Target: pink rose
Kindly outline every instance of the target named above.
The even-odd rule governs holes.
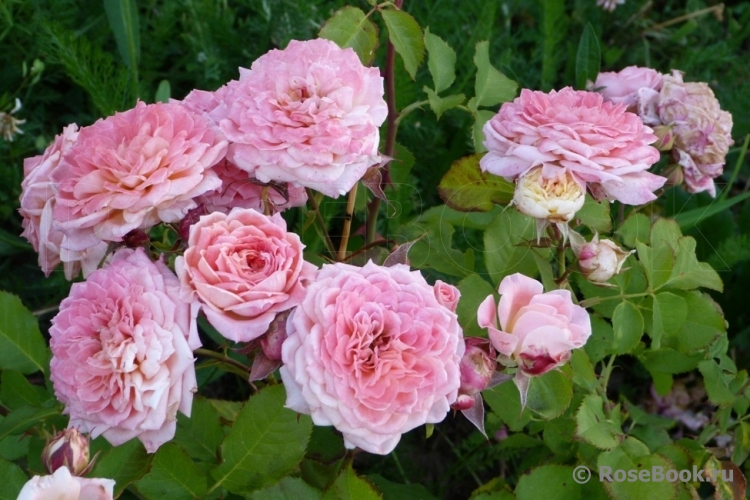
[[[454,286],[437,279],[434,286],[434,290],[436,298],[441,305],[449,309],[450,311],[455,312],[460,298],[460,291]]]
[[[477,316],[479,326],[488,330],[490,341],[501,356],[501,361],[519,365],[515,380],[524,399],[528,384],[528,376],[539,376],[569,361],[572,350],[583,346],[591,334],[590,318],[585,309],[573,303],[570,290],[556,290],[544,293],[542,283],[518,273],[504,278],[499,287],[501,298],[496,308],[494,296],[489,296],[479,306]]]
[[[191,228],[188,246],[183,256],[176,259],[175,267],[183,288],[183,297],[198,298],[209,322],[225,337],[236,342],[248,342],[266,333],[276,315],[298,305],[303,299],[307,282],[314,279],[316,268],[303,260],[303,246],[297,234],[286,232],[286,223],[279,214],[268,217],[254,210],[236,208],[227,215],[217,212],[204,216]]]
[[[32,245],[39,255],[38,263],[47,277],[62,260],[66,279],[73,280],[83,268],[85,277],[96,269],[107,249],[107,244],[100,241],[91,247],[81,251],[73,251],[62,248],[62,243],[66,238],[64,233],[55,228],[52,214],[57,190],[57,183],[52,181],[51,174],[59,164],[62,157],[76,142],[78,135],[78,126],[73,124],[66,127],[63,131],[45,151],[43,155],[24,159],[24,175],[19,212],[23,218],[22,224],[24,229],[22,234]]]
[[[52,475],[44,476],[35,476],[26,483],[20,492],[17,500],[47,500],[51,499],[64,500],[112,500],[115,481],[110,479],[72,477],[67,467],[60,467]]]
[[[195,319],[198,310],[197,303],[186,303],[179,299],[180,282],[162,261],[152,262],[142,249],[122,249],[115,253],[110,265],[92,273],[86,281],[73,284],[69,297],[64,300],[50,330],[52,354],[51,378],[57,398],[65,404],[65,413],[70,415],[69,427],[76,427],[96,437],[101,434],[115,447],[137,436],[150,454],[175,435],[177,409],[189,417],[191,410],[193,394],[197,389],[193,351],[200,346]]]
[[[219,187],[222,182],[210,168],[224,156],[227,142],[214,134],[207,119],[191,112],[179,104],[146,104],[139,102],[135,108],[104,119],[80,130],[78,140],[66,153],[51,176],[60,185],[53,213],[59,228],[68,237],[63,247],[72,250],[84,250],[99,241],[120,241],[132,229],[146,229],[160,222],[177,222],[196,204],[193,198]]]
[[[480,161],[481,169],[512,181],[537,166],[542,166],[543,179],[559,178],[567,170],[581,186],[586,185],[596,198],[606,198],[632,205],[642,204],[657,198],[652,192],[661,187],[667,179],[647,172],[648,168],[659,159],[659,151],[648,145],[657,139],[635,114],[626,112],[624,106],[605,102],[600,94],[567,88],[547,93],[523,89],[519,98],[502,105],[499,113],[486,123],[483,129],[486,138],[485,145],[489,151]]]
[[[223,182],[216,191],[209,191],[195,200],[199,203],[203,203],[207,213],[217,211],[228,213],[233,208],[251,208],[264,213],[263,192],[265,188],[269,207],[273,213],[282,211],[289,208],[301,206],[307,202],[307,195],[305,189],[291,184],[264,185],[245,171],[240,169],[225,159],[211,168]]]
[[[441,422],[457,396],[460,383],[460,362],[464,352],[463,335],[455,314],[436,299],[435,291],[417,271],[411,273],[408,266],[399,264],[384,268],[370,262],[362,268],[339,263],[323,266],[315,283],[310,286],[302,304],[292,312],[287,324],[288,337],[282,347],[282,376],[287,392],[287,407],[301,413],[311,414],[315,425],[332,425],[343,433],[345,445],[349,448],[359,447],[372,453],[387,454],[395,448],[402,434],[422,424]]]
[[[263,182],[289,182],[314,189],[329,196],[336,197],[349,191],[370,167],[382,162],[378,152],[380,126],[387,116],[383,80],[378,69],[364,67],[352,49],[342,49],[330,40],[317,39],[301,42],[292,40],[285,50],[273,50],[257,59],[249,70],[240,68],[240,81],[229,89],[223,103],[209,113],[232,143],[229,148],[228,159]]]
[[[593,89],[602,94],[604,100],[617,104],[623,104],[633,112],[637,103],[640,89],[645,88],[653,89],[658,92],[661,88],[663,75],[653,69],[635,66],[629,66],[618,72],[603,72],[598,74],[596,81],[593,85]]]

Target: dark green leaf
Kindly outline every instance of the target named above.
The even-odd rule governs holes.
[[[131,483],[141,478],[148,472],[153,456],[146,453],[145,449],[140,441],[136,439],[132,439],[124,444],[111,449],[99,457],[90,477],[101,477],[115,480],[115,497],[119,496]]]
[[[638,241],[648,244],[650,241],[651,225],[648,217],[640,213],[636,213],[628,217],[623,224],[615,233],[621,237],[624,244],[631,248],[635,248],[635,242]]]
[[[290,472],[302,460],[311,432],[312,424],[309,416],[297,414],[285,408],[286,393],[282,384],[263,388],[247,402],[221,447],[223,463],[211,472],[216,482],[212,487],[211,491],[221,486],[230,491],[240,494],[271,485],[279,481]]]
[[[661,292],[654,296],[653,301],[653,323],[651,335],[652,339],[651,348],[658,349],[661,344],[661,340],[664,336],[676,333],[683,327],[687,319],[688,311],[688,307],[684,298],[669,292]]]
[[[544,499],[567,500],[577,500],[583,497],[583,487],[573,480],[574,468],[570,466],[556,465],[543,465],[522,476],[519,480],[515,493],[517,500],[535,500]]]
[[[61,411],[60,407],[55,406],[36,408],[38,407],[24,406],[15,410],[4,417],[0,423],[0,440],[10,435],[18,435],[45,419],[59,415]]]
[[[614,354],[624,354],[629,352],[637,346],[640,341],[644,328],[644,320],[638,308],[629,301],[622,301],[616,308],[612,319],[613,329],[613,345],[612,350]]]
[[[698,261],[695,253],[696,247],[696,241],[691,237],[684,237],[679,239],[676,259],[674,268],[668,280],[664,285],[664,288],[671,289],[689,290],[701,287],[706,287],[721,292],[723,291],[723,284],[721,279],[713,268],[707,263]]]
[[[732,462],[739,466],[742,465],[750,454],[750,424],[743,421],[735,428],[734,437],[734,449],[732,455]]]
[[[599,384],[598,383],[593,367],[592,363],[587,355],[585,350],[581,349],[576,349],[572,351],[570,362],[574,383],[590,392],[595,390]]]
[[[342,472],[334,483],[324,496],[325,500],[373,500],[383,498],[373,487],[370,483],[361,478],[357,477],[350,465]]]
[[[179,444],[194,458],[210,462],[216,462],[219,448],[224,437],[224,433],[220,424],[220,415],[216,408],[207,400],[198,396],[193,401],[191,416],[187,417],[179,412],[175,441]]]
[[[254,492],[247,497],[250,500],[317,500],[322,498],[322,492],[314,488],[299,478],[286,477],[278,483],[270,487]]]
[[[585,203],[581,209],[575,213],[575,218],[579,220],[582,224],[587,226],[594,231],[601,233],[606,233],[610,231],[612,226],[612,222],[610,214],[610,204],[607,200],[598,201],[594,200],[591,196],[587,194]]]
[[[52,395],[43,387],[30,384],[24,375],[19,372],[10,370],[2,371],[0,382],[0,400],[4,406],[12,410],[25,406],[37,407],[46,401],[52,398]]]
[[[690,355],[683,354],[673,349],[663,347],[657,350],[650,349],[643,352],[639,357],[649,371],[653,373],[655,372],[671,374],[683,373],[695,369],[703,356],[702,354]]]
[[[416,72],[423,59],[425,46],[421,28],[415,19],[409,14],[404,11],[388,9],[381,11],[384,20],[389,34],[389,39],[393,45],[397,53],[402,57],[406,71],[408,72],[412,79],[416,79]]]
[[[498,283],[506,276],[519,272],[528,276],[535,276],[536,264],[532,252],[536,251],[544,258],[548,257],[550,249],[540,248],[531,249],[530,244],[536,240],[536,220],[526,216],[512,209],[507,209],[500,213],[487,228],[484,237],[485,248],[484,258],[485,264],[493,282]]]
[[[319,32],[319,37],[333,41],[342,48],[352,48],[365,66],[369,66],[374,58],[378,42],[378,33],[376,25],[369,19],[361,9],[349,5],[337,11],[324,25]]]
[[[439,36],[432,34],[426,27],[424,36],[424,40],[428,55],[428,68],[433,79],[435,92],[439,93],[450,87],[455,79],[456,52],[443,40]]]
[[[636,475],[645,470],[650,474],[654,467],[661,467],[664,472],[674,468],[673,464],[664,457],[657,454],[650,454],[648,447],[633,438],[628,438],[622,446],[599,455],[597,462],[600,472],[602,467],[609,467],[614,475],[615,470],[636,471]],[[677,483],[666,481],[631,481],[627,480],[622,482],[614,481],[604,481],[604,486],[613,498],[622,499],[654,498],[672,500],[677,498]]]
[[[153,458],[151,469],[148,473],[135,483],[138,490],[148,499],[158,500],[167,499],[181,500],[200,499],[204,498],[207,488],[207,477],[201,473],[187,454],[177,445],[173,443],[167,443],[161,446]]]
[[[2,478],[2,486],[0,489],[0,500],[17,500],[18,495],[25,484],[29,479],[20,468],[16,465],[0,458],[0,478]]]
[[[675,255],[671,246],[665,243],[658,246],[650,247],[638,241],[636,244],[638,258],[641,262],[652,289],[657,290],[663,286],[669,279],[674,267]]]
[[[135,0],[103,0],[104,6],[110,26],[112,30],[120,53],[125,63],[132,72],[137,70],[140,57],[140,38],[138,12]]]
[[[49,352],[39,329],[37,321],[33,314],[24,307],[20,299],[16,296],[0,290],[0,370],[16,370],[27,374],[39,371],[46,372],[49,358]]]
[[[675,219],[681,228],[687,230],[697,225],[702,220],[707,219],[716,214],[723,211],[740,202],[750,198],[750,191],[748,191],[729,199],[721,201],[717,198],[709,205],[682,212],[676,215]]]
[[[619,436],[623,434],[620,429],[613,423],[606,419],[602,407],[604,403],[600,396],[590,394],[585,397],[576,415],[576,422],[577,424],[576,435],[585,441],[600,449],[609,449],[614,448],[619,445],[620,441]]]
[[[591,23],[587,23],[580,39],[576,59],[576,85],[578,89],[585,89],[588,81],[594,82],[599,72],[601,62],[600,47],[596,33]]]
[[[443,177],[438,187],[438,191],[445,204],[456,210],[465,211],[479,211],[486,212],[492,210],[496,204],[508,204],[513,197],[514,185],[500,177],[480,171],[479,165],[480,155],[472,155],[455,160],[449,170]]]
[[[730,389],[722,371],[718,364],[713,360],[704,360],[699,363],[698,367],[704,379],[704,382],[710,401],[717,405],[728,405],[732,403],[735,397]]]
[[[458,283],[458,288],[461,293],[460,299],[456,311],[465,336],[477,336],[486,337],[486,330],[479,327],[476,320],[478,307],[486,298],[494,293],[493,287],[485,280],[476,274],[471,274]]]
[[[562,414],[569,406],[572,396],[572,383],[571,379],[559,370],[552,370],[543,375],[531,378],[527,398],[527,407],[541,416],[546,420],[550,420]]]
[[[482,394],[485,401],[490,407],[508,426],[511,431],[520,431],[523,427],[530,419],[530,411],[522,411],[520,400],[520,394],[514,382],[510,380],[484,391],[483,390]]]
[[[596,363],[602,359],[608,354],[612,354],[613,332],[612,326],[606,321],[596,314],[591,314],[592,334],[587,341],[584,348],[592,363]]]
[[[437,497],[433,496],[423,485],[414,483],[410,484],[403,484],[392,482],[377,474],[369,474],[366,479],[373,483],[378,490],[382,493],[385,500],[437,500]]]

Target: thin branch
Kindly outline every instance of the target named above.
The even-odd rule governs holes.
[[[324,242],[329,253],[332,256],[336,255],[335,247],[329,235],[325,221],[322,216],[317,202],[315,199],[315,193],[309,188],[305,188],[308,198],[308,202],[311,208],[315,213],[317,222],[320,226],[324,236]]]
[[[340,243],[337,260],[340,262],[343,261],[346,255],[347,247],[350,234],[358,186],[358,183],[353,186],[348,195],[345,218],[343,228],[342,237]]]

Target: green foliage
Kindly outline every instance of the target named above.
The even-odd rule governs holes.
[[[375,55],[375,50],[378,44],[378,33],[376,25],[366,17],[363,11],[355,7],[347,6],[335,13],[320,30],[319,37],[333,41],[342,48],[351,47],[357,54],[364,65],[370,65]]]
[[[506,204],[512,201],[514,186],[500,177],[483,172],[479,168],[480,155],[473,155],[455,161],[450,169],[442,179],[438,187],[439,193],[445,204],[456,210],[465,211],[479,211],[486,212],[490,211],[498,204]]]
[[[416,78],[416,72],[424,57],[425,46],[422,32],[420,27],[416,20],[409,14],[404,11],[398,10],[384,10],[381,13],[389,34],[389,39],[393,45],[396,51],[402,58],[405,68],[413,80]]]
[[[135,483],[136,488],[148,499],[159,499],[168,498],[177,500],[200,499],[205,498],[208,481],[206,475],[199,470],[187,454],[178,445],[167,443],[159,448],[152,461],[150,471]]]
[[[590,23],[587,23],[580,38],[576,59],[576,87],[579,89],[585,89],[588,81],[594,82],[599,72],[601,63],[600,46],[594,29]]]
[[[0,370],[16,370],[28,374],[38,371],[47,372],[49,356],[49,351],[39,330],[37,321],[33,314],[24,307],[19,298],[9,293],[0,291]]]

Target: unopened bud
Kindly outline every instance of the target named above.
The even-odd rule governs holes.
[[[196,208],[189,210],[185,217],[179,222],[179,234],[183,241],[187,242],[189,238],[191,226],[197,222],[201,216],[207,214],[204,204],[200,203]]]
[[[262,350],[266,357],[272,361],[281,361],[282,344],[287,339],[286,322],[291,311],[287,311],[277,315],[270,325],[268,331],[259,339]]]
[[[574,244],[573,249],[578,258],[578,263],[581,273],[590,281],[597,283],[601,283],[605,282],[615,275],[619,273],[626,259],[634,251],[625,252],[613,242],[605,239],[600,241],[597,234],[591,241],[580,246]]]
[[[554,222],[565,222],[570,221],[578,210],[582,208],[585,201],[585,192],[569,171],[565,170],[559,176],[547,179],[542,176],[542,166],[533,168],[518,179],[514,194],[513,203],[521,213],[539,219],[544,219]]]
[[[473,406],[474,396],[479,393],[487,387],[497,366],[497,358],[495,350],[488,339],[468,336],[465,340],[465,351],[460,364],[460,376],[461,382],[458,398],[452,407],[457,410],[465,410]]]
[[[139,229],[129,231],[124,237],[123,240],[127,247],[131,248],[142,247],[149,242],[149,237],[143,230]]]
[[[653,131],[658,139],[652,146],[663,152],[670,151],[673,147],[675,140],[675,134],[671,125],[661,125],[653,127]]]
[[[42,460],[48,472],[52,474],[58,469],[63,466],[67,467],[72,475],[77,476],[83,476],[90,468],[89,439],[74,428],[70,428],[57,434],[45,447],[42,452]]]
[[[684,174],[683,170],[681,166],[677,164],[671,164],[663,171],[661,175],[667,178],[666,186],[675,186],[682,185],[684,181]]]

